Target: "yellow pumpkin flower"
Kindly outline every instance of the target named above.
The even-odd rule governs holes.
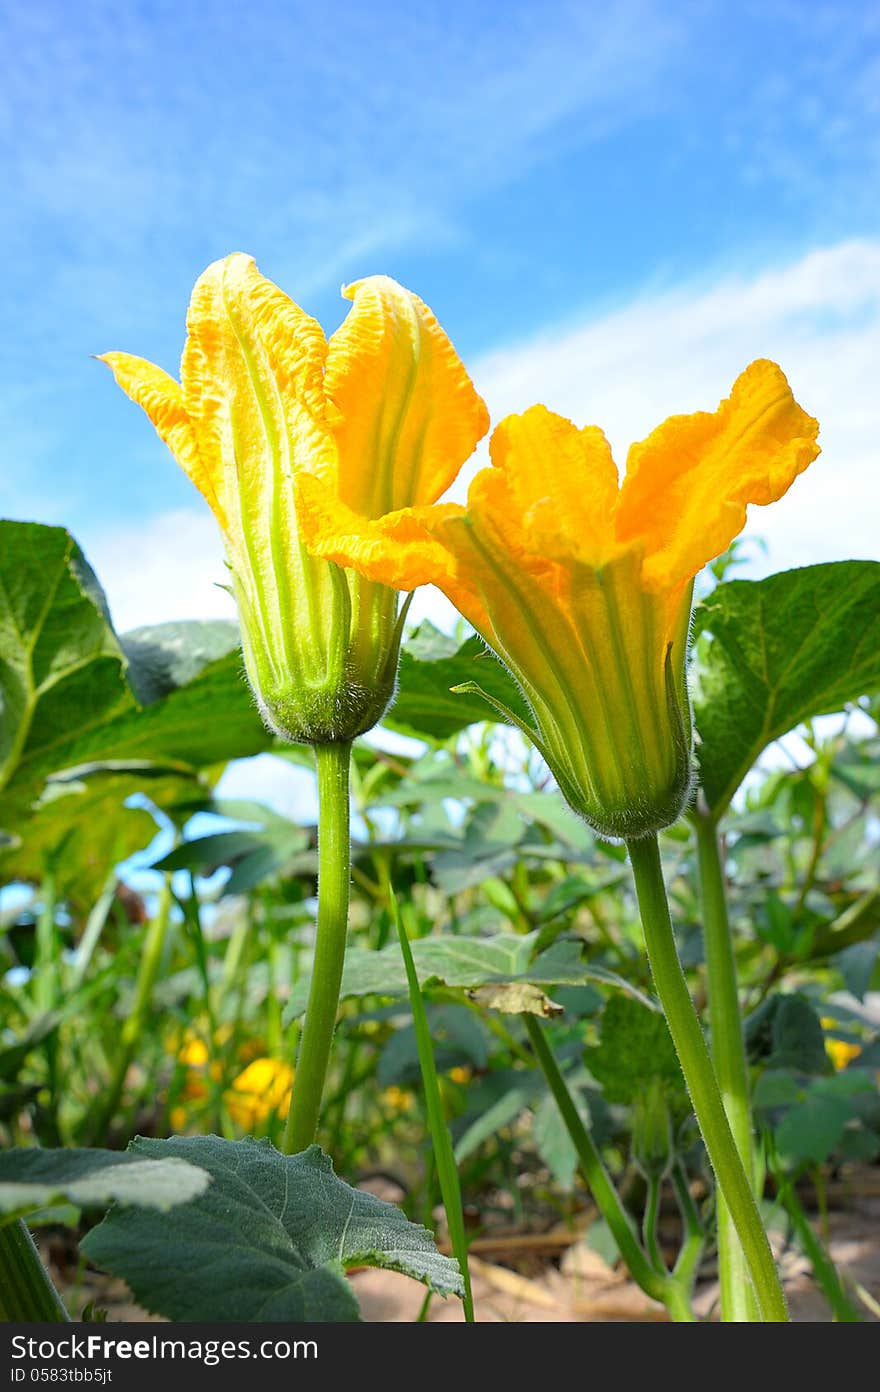
[[[190,1068],[202,1067],[208,1063],[209,1056],[208,1047],[204,1040],[195,1035],[191,1031],[187,1031],[184,1042],[177,1055],[179,1062]]]
[[[702,565],[725,549],[745,524],[747,504],[776,501],[817,454],[817,423],[797,405],[782,371],[770,361],[756,361],[742,374],[716,412],[672,417],[630,450],[622,486],[605,435],[593,425],[581,429],[539,404],[501,421],[489,445],[492,467],[479,472],[470,487],[467,508],[452,504],[392,511],[378,520],[339,503],[318,477],[308,480],[300,495],[300,526],[312,553],[358,569],[367,578],[407,590],[426,582],[439,586],[491,646],[519,682],[535,719],[528,733],[549,765],[570,805],[604,836],[630,838],[646,835],[674,821],[685,807],[691,788],[691,720],[684,672],[693,580]]]
[[[412,1109],[414,1102],[414,1095],[411,1091],[403,1089],[396,1085],[392,1085],[382,1091],[381,1098],[392,1111],[402,1113]]]
[[[235,1079],[223,1097],[230,1116],[242,1128],[251,1129],[268,1119],[273,1113],[283,1117],[289,1106],[294,1074],[292,1068],[281,1060],[264,1057],[253,1061]]]
[[[370,519],[407,506],[432,503],[445,490],[488,427],[487,412],[447,337],[427,306],[388,277],[372,276],[343,289],[353,308],[328,343],[321,326],[259,272],[251,257],[236,253],[212,264],[196,282],[189,309],[179,383],[151,362],[116,351],[103,356],[121,387],[145,412],[211,507],[223,531],[241,623],[245,664],[265,722],[282,737],[313,744],[350,740],[378,722],[393,694],[402,624],[395,590],[309,556],[301,544],[294,497],[302,476],[319,477],[332,498]]]
[[[834,1019],[822,1017],[821,1021],[822,1027],[826,1031],[825,1046],[826,1051],[836,1071],[841,1071],[863,1052],[859,1044],[834,1037],[827,1032],[833,1030],[837,1027],[837,1023]]]

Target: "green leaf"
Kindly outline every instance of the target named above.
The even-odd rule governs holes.
[[[122,634],[119,640],[128,662],[128,680],[141,706],[151,704],[195,679],[207,665],[239,649],[239,628],[232,620],[211,620],[207,621],[178,621],[140,627]]]
[[[471,724],[496,720],[498,715],[479,695],[453,694],[452,687],[473,683],[510,709],[517,718],[528,724],[532,723],[530,712],[517,685],[479,637],[473,636],[460,644],[442,634],[427,621],[417,628],[402,650],[397,697],[383,723],[390,728],[423,739],[446,740]]]
[[[27,818],[19,823],[22,835],[0,854],[0,866],[5,879],[39,884],[51,863],[57,896],[76,912],[86,913],[100,894],[110,868],[148,846],[159,830],[153,814],[141,806],[125,806],[126,799],[141,791],[142,780],[105,773],[84,781],[50,782]],[[165,777],[153,783],[151,789],[157,802],[173,799],[179,788],[178,779]]]
[[[546,1093],[535,1109],[535,1115],[532,1119],[532,1136],[539,1155],[560,1187],[570,1193],[575,1186],[575,1176],[578,1171],[578,1154],[553,1093]],[[589,1109],[581,1089],[572,1085],[569,1078],[568,1090],[584,1125],[590,1130],[590,1118]]]
[[[16,811],[25,809],[42,788],[46,774],[59,767],[64,750],[85,731],[97,728],[110,718],[135,706],[134,698],[125,679],[125,658],[110,623],[103,594],[77,543],[64,528],[0,520],[0,795],[0,824],[9,827]]]
[[[552,1094],[547,1092],[535,1110],[532,1125],[532,1135],[540,1157],[562,1189],[570,1192],[573,1188],[578,1168],[578,1155],[558,1105]],[[583,1093],[569,1081],[569,1092],[586,1128],[590,1130],[590,1116]]]
[[[142,848],[154,832],[146,812],[121,807],[134,791],[147,790],[152,801],[166,808],[201,788],[202,771],[271,747],[273,740],[263,727],[242,674],[240,655],[230,650],[230,625],[172,625],[136,632],[120,643],[113,631],[103,593],[75,541],[65,529],[0,521],[0,834],[4,876],[39,881],[49,860],[63,848],[60,894],[87,900],[113,863]],[[153,704],[142,710],[128,681],[126,652],[131,652],[134,685]],[[104,781],[94,793],[90,783],[99,773]],[[110,775],[135,781],[111,786]],[[227,655],[204,664],[220,651]]]
[[[118,772],[130,766],[141,772],[143,764],[157,764],[191,779],[200,770],[271,749],[274,739],[263,726],[243,675],[240,655],[235,652],[210,663],[190,682],[147,707],[130,710],[81,738],[65,752],[64,767],[92,769],[112,762]]]
[[[647,1004],[646,998],[620,976],[582,961],[581,944],[563,940],[532,959],[538,932],[523,935],[501,934],[483,938],[442,935],[415,940],[411,945],[416,968],[423,985],[435,979],[449,987],[469,990],[490,983],[528,982],[534,985],[582,985],[595,981],[622,989]],[[391,942],[379,952],[356,947],[347,951],[341,989],[341,997],[373,995],[407,995],[406,973],[398,943]],[[285,1013],[285,1023],[305,1012],[310,982],[301,978],[292,990]]]
[[[487,1067],[489,1056],[485,1027],[476,1015],[464,1005],[446,1004],[439,1006],[432,1003],[428,1011],[436,1065],[444,1073],[459,1065],[481,1069]],[[383,1088],[393,1085],[411,1086],[419,1081],[421,1074],[417,1032],[414,1024],[397,1029],[390,1037],[381,1052],[376,1073],[377,1082]]]
[[[260,830],[246,829],[221,832],[187,841],[156,863],[153,868],[167,872],[185,869],[202,877],[208,877],[221,867],[229,867],[233,872],[224,887],[222,897],[243,893],[273,876],[285,872],[293,874],[306,869],[317,874],[317,855],[310,847],[309,832],[267,810],[264,819],[266,826]]]
[[[832,1069],[826,1050],[824,1033],[818,1016],[807,998],[799,993],[785,994],[778,993],[771,996],[745,1021],[744,1034],[749,1062],[774,1070],[791,1069],[802,1074],[824,1074]]]
[[[148,1160],[132,1154],[96,1149],[49,1150],[34,1147],[0,1152],[0,1212],[20,1214],[65,1201],[82,1208],[108,1205],[113,1202],[166,1211],[172,1207],[190,1202],[205,1191],[211,1179],[204,1169],[184,1158],[166,1157]]]
[[[348,1267],[370,1265],[408,1274],[442,1295],[463,1293],[457,1265],[438,1253],[427,1230],[408,1221],[397,1208],[346,1184],[334,1174],[330,1160],[315,1145],[296,1156],[283,1156],[266,1141],[247,1139],[234,1142],[208,1136],[161,1140],[137,1138],[130,1148],[138,1157],[176,1156],[206,1169],[214,1181],[201,1196],[175,1210],[173,1223],[158,1222],[142,1211],[113,1209],[81,1245],[88,1259],[126,1281],[140,1305],[177,1321],[341,1321],[358,1319],[357,1301],[344,1273]]]
[[[807,1161],[823,1163],[840,1143],[853,1114],[847,1099],[833,1096],[811,1095],[803,1102],[790,1108],[776,1129],[775,1137],[780,1156],[787,1165],[796,1166]]]
[[[798,1100],[802,1092],[793,1073],[784,1069],[766,1069],[759,1077],[754,1089],[752,1101],[756,1110],[788,1106]]]
[[[698,753],[702,790],[715,815],[721,815],[741,782],[766,746],[807,719],[841,709],[845,704],[880,688],[880,562],[840,561],[787,571],[759,581],[738,580],[719,585],[695,612],[694,625],[698,640],[694,709],[700,743]]]
[[[880,950],[880,942],[876,940],[852,944],[840,952],[837,958],[837,963],[847,988],[857,999],[863,1000],[870,987]]]
[[[609,999],[602,1014],[600,1043],[585,1050],[584,1063],[602,1088],[606,1100],[613,1103],[630,1104],[643,1093],[646,1079],[656,1078],[662,1081],[669,1103],[679,1103],[684,1097],[684,1086],[681,1071],[666,1021],[662,1014],[629,997],[617,995]]]

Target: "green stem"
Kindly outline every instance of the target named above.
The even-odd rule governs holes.
[[[286,1154],[301,1152],[315,1140],[320,1114],[322,1097],[336,1021],[346,942],[350,885],[350,832],[349,789],[351,743],[315,745],[318,793],[318,910],[311,984],[283,1146]]]
[[[694,1320],[686,1294],[678,1281],[655,1270],[642,1248],[632,1223],[609,1176],[598,1151],[577,1110],[555,1056],[538,1020],[532,1014],[525,1014],[523,1018],[534,1052],[562,1116],[579,1158],[585,1181],[612,1234],[632,1277],[646,1294],[666,1305],[674,1319]]]
[[[43,1265],[26,1224],[21,1219],[0,1227],[0,1322],[68,1322],[69,1316]]]
[[[391,911],[395,920],[406,971],[422,1081],[422,1088],[432,1145],[432,1154],[445,1210],[451,1245],[459,1267],[463,1283],[462,1300],[465,1322],[475,1322],[475,1316],[468,1260],[468,1247],[464,1221],[459,1177],[454,1156],[451,1136],[446,1121],[435,1061],[429,1021],[405,926],[392,892],[389,897]]]
[[[698,1322],[691,1303],[690,1292],[686,1284],[673,1275],[667,1278],[666,1292],[664,1296],[664,1302],[673,1322]]]
[[[129,1066],[142,1037],[151,1006],[153,991],[160,972],[169,925],[172,896],[170,876],[166,876],[159,897],[157,911],[146,932],[135,988],[135,999],[120,1033],[113,1070],[108,1085],[93,1111],[88,1128],[89,1141],[93,1144],[105,1142],[107,1130],[117,1111],[122,1095]]]
[[[718,836],[714,822],[704,809],[699,809],[694,817],[697,838],[700,890],[702,904],[712,1058],[728,1121],[745,1173],[754,1184],[753,1144],[748,1072],[738,994],[736,970]],[[728,1322],[753,1322],[759,1317],[754,1291],[748,1278],[748,1265],[724,1195],[717,1195],[717,1217],[721,1319]]]
[[[688,1186],[687,1178],[680,1161],[675,1161],[672,1173],[672,1181],[683,1222],[684,1237],[674,1269],[675,1275],[689,1293],[692,1289],[705,1245],[705,1231]]]
[[[656,1270],[664,1272],[666,1267],[658,1242],[658,1224],[662,1182],[657,1174],[651,1174],[647,1181],[647,1194],[643,1225],[643,1237],[648,1256]]]
[[[677,954],[667,901],[656,835],[628,842],[649,960],[655,985],[671,1033],[712,1167],[733,1219],[746,1256],[763,1321],[784,1323],[788,1318],[784,1296],[763,1225],[729,1125],[711,1060]]]

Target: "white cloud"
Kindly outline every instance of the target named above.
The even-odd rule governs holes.
[[[181,619],[235,618],[236,609],[231,596],[219,586],[228,582],[221,537],[216,523],[204,504],[158,514],[135,525],[118,526],[82,538],[86,554],[105,590],[116,630],[122,632],[141,625]]]

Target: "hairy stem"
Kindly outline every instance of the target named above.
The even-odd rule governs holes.
[[[314,958],[310,990],[284,1140],[285,1153],[300,1152],[315,1140],[337,1014],[346,942],[350,885],[350,827],[349,790],[351,743],[315,745],[318,789],[318,908]]]
[[[729,1209],[746,1256],[762,1320],[782,1323],[789,1320],[783,1292],[750,1184],[731,1133],[712,1063],[678,958],[666,896],[656,835],[628,842],[628,846],[653,979],[668,1024],[716,1179]]]
[[[0,1322],[67,1322],[69,1316],[42,1263],[26,1224],[20,1219],[0,1227]]]
[[[706,959],[711,1051],[724,1107],[737,1150],[750,1183],[754,1180],[752,1125],[747,1064],[739,1003],[735,962],[718,836],[715,824],[704,810],[698,810],[695,816]],[[717,1197],[719,1269],[722,1320],[730,1322],[754,1322],[758,1317],[755,1295],[748,1277],[748,1265],[725,1198],[721,1192]]]

